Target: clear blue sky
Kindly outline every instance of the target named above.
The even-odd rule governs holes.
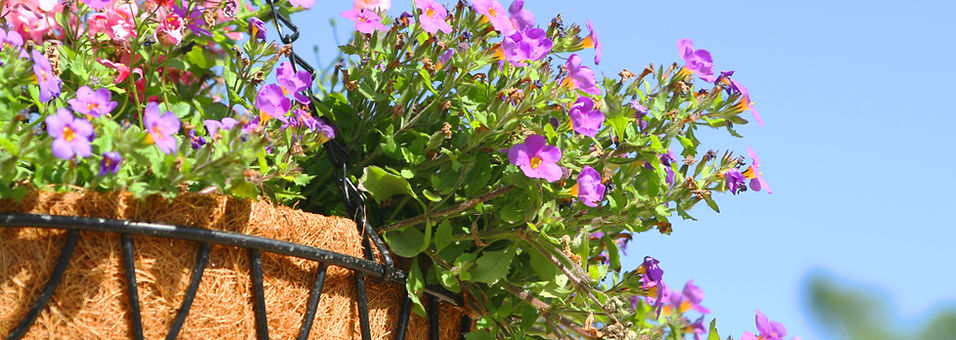
[[[646,254],[660,259],[667,283],[676,289],[692,278],[707,293],[703,304],[712,310],[722,334],[739,338],[744,331],[754,331],[754,310],[759,309],[805,340],[822,338],[806,314],[804,278],[812,269],[823,269],[844,280],[865,283],[889,293],[900,318],[913,320],[944,302],[956,301],[956,275],[952,262],[956,257],[956,190],[952,184],[956,168],[952,147],[956,129],[954,109],[956,61],[954,7],[947,2],[909,1],[892,4],[870,1],[614,1],[526,0],[526,8],[533,11],[540,26],[560,12],[567,24],[591,19],[603,45],[603,61],[595,70],[612,77],[624,67],[637,71],[651,61],[657,65],[680,61],[675,42],[686,37],[713,54],[716,70],[736,70],[735,78],[747,86],[766,126],[742,126],[743,140],[716,134],[703,141],[707,147],[745,152],[750,145],[760,158],[764,176],[776,193],[750,193],[718,196],[721,214],[711,213],[704,204],[693,211],[700,221],[676,221],[673,235],[641,234],[629,248],[631,268]],[[320,45],[322,62],[331,60],[334,43],[327,19],[337,17],[340,41],[345,41],[352,25],[337,14],[351,6],[351,1],[317,0],[313,9],[293,17],[304,31],[296,47],[312,61],[312,46]],[[410,1],[393,0],[392,17],[410,7]]]

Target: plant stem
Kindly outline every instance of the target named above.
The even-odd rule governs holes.
[[[461,212],[473,207],[478,204],[495,198],[504,194],[514,189],[514,185],[509,185],[473,199],[464,202],[456,206],[449,208],[421,215],[382,227],[378,231],[379,234],[392,230],[418,224],[425,222],[429,218],[441,217]]]

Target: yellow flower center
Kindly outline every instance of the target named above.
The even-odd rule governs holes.
[[[497,15],[497,13],[493,7],[489,7],[488,11],[488,15],[491,17],[496,17]]]
[[[742,173],[746,179],[751,179],[756,178],[757,175],[762,175],[762,172],[755,172],[753,166],[750,166],[749,168]]]
[[[75,138],[75,134],[73,130],[69,126],[65,126],[63,129],[63,135],[64,139],[68,142],[70,142]]]
[[[88,106],[88,111],[93,111],[91,110],[95,109],[99,108],[98,104],[94,103],[89,103]]]
[[[535,156],[531,158],[530,163],[532,169],[535,169],[539,167],[542,161],[540,157]]]
[[[44,69],[40,69],[41,80],[46,82],[49,77],[48,73]]]
[[[433,9],[429,8],[425,10],[425,15],[429,17],[434,17],[435,13]]]
[[[280,86],[282,90],[284,96],[287,96],[289,93],[288,89],[283,86]]]

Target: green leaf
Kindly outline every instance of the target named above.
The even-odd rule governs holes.
[[[441,201],[441,197],[433,193],[432,193],[428,190],[422,190],[422,193],[424,197],[430,201],[435,202],[439,202]]]
[[[720,212],[717,204],[710,195],[703,195],[706,202],[708,206],[716,212],[718,213]]]
[[[369,192],[375,200],[379,203],[397,194],[408,194],[417,200],[418,199],[412,190],[408,181],[400,176],[392,174],[381,168],[376,166],[368,166],[363,171],[363,175],[359,180],[360,189]]]
[[[10,154],[14,155],[18,155],[19,153],[19,149],[16,145],[6,138],[0,137],[0,147],[7,150]]]
[[[423,251],[428,245],[428,241],[425,233],[413,226],[401,230],[389,231],[383,235],[394,253],[404,257],[414,257]],[[429,225],[428,229],[432,229]]]
[[[506,276],[510,269],[512,261],[516,252],[516,248],[512,246],[506,249],[495,251],[487,251],[483,252],[481,257],[476,260],[476,267],[471,271],[472,275],[472,281],[491,284]]]
[[[209,69],[211,65],[209,63],[210,59],[205,56],[203,48],[193,48],[188,52],[186,56],[192,65],[199,67],[203,69]]]
[[[406,288],[409,293],[408,295],[414,304],[420,308],[415,308],[416,312],[424,311],[424,309],[419,298],[424,289],[424,278],[421,272],[417,257],[412,262],[409,272],[409,275],[406,281]],[[423,317],[425,315],[419,315]]]
[[[716,327],[716,319],[713,319],[711,322],[709,327],[709,331],[708,340],[720,340]]]
[[[434,237],[435,249],[436,253],[441,251],[451,243],[452,231],[449,220],[446,219],[441,223],[438,226]]]

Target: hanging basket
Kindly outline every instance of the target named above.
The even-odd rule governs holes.
[[[10,199],[0,200],[0,286],[0,335],[30,338],[112,339],[147,338],[221,339],[269,338],[360,339],[369,335],[373,339],[457,339],[472,326],[464,309],[428,296],[430,320],[409,314],[410,306],[403,284],[405,273],[381,266],[381,255],[375,252],[378,262],[363,259],[362,236],[351,219],[311,214],[286,207],[216,195],[184,194],[171,201],[157,196],[141,201],[126,193],[62,193],[32,192],[18,203]]]

